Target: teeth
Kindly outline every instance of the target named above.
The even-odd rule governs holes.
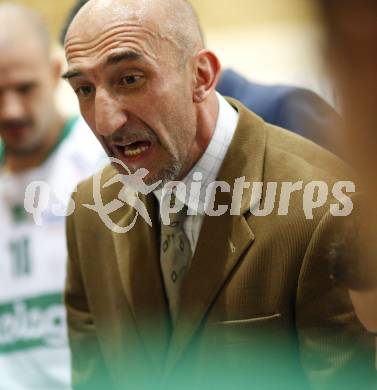
[[[124,152],[124,155],[127,157],[134,157],[143,153],[149,149],[149,146],[142,146],[132,150],[127,150],[127,146]]]

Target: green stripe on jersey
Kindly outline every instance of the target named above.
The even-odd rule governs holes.
[[[75,116],[70,118],[66,121],[57,141],[55,144],[51,149],[46,157],[45,161],[46,160],[57,150],[64,140],[66,140],[71,133],[78,118],[79,117]]]
[[[65,328],[65,309],[63,303],[63,298],[61,293],[51,293],[32,298],[16,300],[10,303],[0,304],[0,355],[39,347],[50,348],[55,348],[64,347],[67,342]]]
[[[4,146],[2,141],[0,138],[0,166],[3,165],[4,161]]]

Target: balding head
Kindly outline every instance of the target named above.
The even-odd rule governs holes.
[[[217,119],[218,103],[215,88],[220,72],[220,64],[215,54],[203,48],[203,40],[197,17],[191,6],[185,0],[90,0],[75,17],[67,33],[65,48],[69,69],[63,77],[67,79],[78,96],[82,114],[93,131],[106,147],[110,156],[118,158],[132,170],[143,167],[149,170],[147,182],[152,183],[156,180],[174,180],[184,176],[207,147]]]
[[[204,40],[198,17],[192,6],[185,0],[90,0],[80,9],[74,18],[67,32],[65,43],[69,45],[71,41],[75,42],[78,35],[82,35],[84,25],[87,39],[93,39],[112,24],[120,23],[129,21],[143,25],[147,25],[157,32],[164,41],[168,41],[183,54],[183,58],[187,58],[187,56],[204,47]]]
[[[51,133],[51,129],[55,129],[56,110],[54,104],[54,91],[60,76],[61,70],[60,63],[50,55],[50,44],[48,32],[40,17],[31,10],[18,5],[3,3],[0,7],[0,134],[6,153],[8,163],[14,167],[24,159],[33,158],[39,155]]]
[[[41,17],[33,11],[20,5],[9,3],[2,3],[0,6],[0,50],[3,50],[4,47],[8,48],[12,47],[16,48],[19,46],[20,42],[27,43],[29,48],[35,50],[41,50],[44,55],[48,56],[50,51],[50,39],[48,31]]]

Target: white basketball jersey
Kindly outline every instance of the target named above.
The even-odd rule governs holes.
[[[0,390],[70,389],[70,371],[69,350],[67,340],[66,317],[63,299],[67,252],[66,248],[64,211],[70,197],[78,182],[86,178],[102,167],[106,160],[104,151],[83,120],[76,118],[67,122],[59,142],[42,165],[21,174],[12,174],[0,168]],[[43,182],[45,205],[41,214],[41,224],[37,227],[32,214],[27,213],[24,207],[25,189],[34,181]]]

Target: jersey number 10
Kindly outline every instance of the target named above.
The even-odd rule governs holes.
[[[30,240],[28,237],[24,237],[10,243],[10,249],[12,257],[12,275],[17,278],[31,275],[31,269],[30,246]]]

